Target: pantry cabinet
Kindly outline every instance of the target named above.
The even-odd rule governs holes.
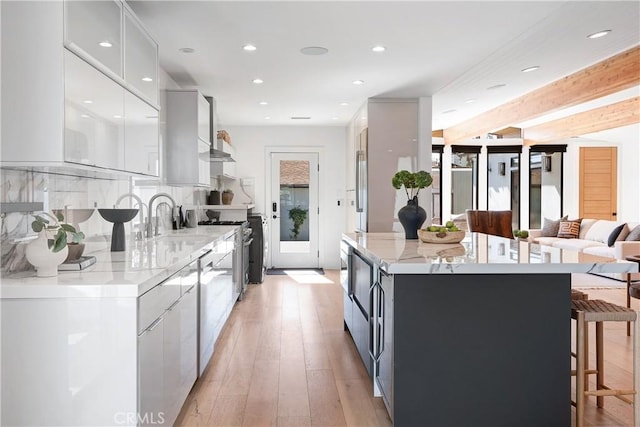
[[[2,166],[33,167],[60,167],[82,173],[158,175],[159,127],[157,100],[157,45],[146,35],[124,3],[117,1],[57,2],[7,2],[2,4],[1,25],[1,72],[3,80],[2,113]],[[127,49],[144,59],[140,74],[152,76],[150,82],[127,83],[125,68],[130,67],[132,77],[137,66],[128,66],[124,60]],[[129,18],[127,42],[123,44],[121,37],[125,13]],[[145,90],[145,83],[149,83],[156,88]],[[136,38],[133,28],[143,33]],[[146,46],[139,39],[146,39]]]
[[[198,90],[168,90],[167,95],[167,183],[171,185],[210,186],[210,104]]]

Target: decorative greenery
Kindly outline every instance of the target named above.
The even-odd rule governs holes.
[[[513,230],[513,233],[514,237],[518,237],[524,239],[528,238],[529,236],[529,232],[526,230],[519,230],[515,229],[517,230]]]
[[[433,180],[431,174],[423,170],[413,173],[406,170],[402,170],[397,172],[392,179],[392,184],[395,189],[399,189],[403,186],[408,199],[409,201],[418,195],[420,189],[428,187],[432,184]]]
[[[308,210],[303,209],[299,206],[289,209],[289,217],[293,222],[293,227],[291,230],[293,233],[293,238],[297,240],[300,230],[301,225],[304,223],[307,217]]]
[[[42,215],[34,215],[34,220],[31,225],[34,232],[39,233],[43,230],[49,239],[49,249],[53,252],[58,252],[64,248],[67,244],[76,243],[80,243],[85,237],[84,232],[78,232],[72,225],[63,222],[65,217],[59,212],[55,217],[45,212]],[[43,216],[46,216],[54,221],[53,223]],[[68,240],[70,236],[71,241]]]

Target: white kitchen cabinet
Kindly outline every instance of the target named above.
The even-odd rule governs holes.
[[[193,286],[185,291],[181,297],[183,281],[189,282],[192,275],[194,262],[175,274],[140,297],[138,303],[139,312],[138,321],[139,328],[144,328],[138,338],[138,358],[139,380],[138,387],[140,415],[144,418],[140,421],[142,425],[160,424],[173,425],[188,394],[197,377],[197,288]],[[162,419],[157,418],[162,413]],[[148,419],[144,419],[145,413]]]
[[[146,175],[155,176],[159,176],[159,122],[158,111],[136,96],[126,91],[124,93],[124,102],[125,122],[124,134],[125,144],[124,169],[130,171]]]
[[[106,1],[64,1],[64,42],[65,46],[79,55],[90,58],[99,63],[103,71],[121,77],[123,76],[122,58],[123,54],[122,31],[122,2],[110,0]]]
[[[148,422],[141,422],[140,425],[151,425],[153,421],[159,422],[158,415],[164,413],[164,393],[165,387],[163,374],[165,365],[164,354],[164,318],[160,317],[139,336],[138,341],[138,392],[139,405],[138,403],[139,415],[148,414]]]
[[[152,106],[140,107],[144,101],[125,103],[125,93],[131,95],[124,80],[101,62],[110,63],[109,55],[100,57],[102,47],[92,42],[82,48],[76,42],[105,37],[116,10],[122,16],[121,3],[112,1],[72,2],[3,2],[1,18],[1,71],[3,83],[1,128],[2,150],[0,158],[3,166],[34,167],[62,167],[67,174],[70,168],[83,175],[87,172],[109,176],[125,174],[140,174],[157,176],[158,128],[158,110]],[[79,26],[70,21],[81,20],[86,14],[99,13],[95,10],[103,11],[105,24],[95,24],[95,28],[90,28],[91,18]],[[150,125],[139,129],[134,121],[127,122],[127,113],[134,118],[144,115]],[[135,138],[127,138],[126,127]],[[130,153],[136,153],[127,159],[127,145]],[[121,50],[119,42],[112,46]],[[93,35],[83,36],[87,31]]]
[[[124,153],[124,93],[124,89],[71,52],[66,50],[64,54],[66,83],[65,88],[65,104],[64,161],[121,170],[125,170]]]
[[[127,84],[131,86],[130,90],[136,92],[154,105],[158,103],[158,48],[157,44],[148,34],[133,13],[125,6],[124,11],[124,77]]]
[[[166,425],[173,425],[187,396],[197,377],[197,290],[192,288],[166,311],[164,318],[165,323],[164,327],[163,356],[164,365],[162,370],[164,382],[164,404],[163,409]]]
[[[201,133],[210,128],[210,103],[196,90],[168,90],[167,98],[167,183],[171,185],[210,186],[209,139],[201,138]]]

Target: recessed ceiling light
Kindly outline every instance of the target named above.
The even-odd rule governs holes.
[[[291,119],[294,120],[308,120],[312,117],[306,116],[292,116]]]
[[[375,46],[372,49],[373,52],[384,52],[386,49],[386,47],[379,45]]]
[[[253,51],[257,50],[256,46],[251,44],[246,44],[248,45],[243,46],[243,50],[248,51]]]
[[[525,73],[535,71],[541,68],[539,67],[541,66],[532,66],[521,70],[521,72]]]
[[[456,109],[448,109],[450,110],[443,111],[442,114],[448,114],[453,113],[457,111]]]
[[[107,48],[112,47],[112,43],[111,43],[108,41],[103,41],[99,43],[99,46]]]
[[[463,102],[466,104],[470,104],[476,102],[476,99],[468,99]]]
[[[91,104],[94,102],[91,100],[84,100],[83,103],[87,104]]]
[[[113,115],[113,118],[118,119],[122,118],[122,116],[120,115]]]
[[[607,35],[613,30],[604,30],[588,35],[587,38],[592,39],[594,39],[602,37]]]
[[[269,116],[265,116],[264,118],[265,120],[269,120],[272,118]]]
[[[346,102],[342,102],[338,105],[343,106],[347,106],[350,105]]]
[[[338,117],[334,117],[336,116],[332,117],[332,120],[338,120]]]
[[[355,85],[360,85],[364,84],[364,81],[362,80],[354,80],[352,83]]]
[[[80,117],[85,118],[89,118],[90,116],[86,114],[81,114]]]
[[[268,102],[264,101],[260,101],[262,102],[259,102],[259,105],[265,106],[263,105],[268,105]]]
[[[142,81],[147,82],[152,82],[153,80],[152,78],[148,77],[144,77],[143,76]]]
[[[506,86],[506,84],[496,84],[498,85],[491,86],[486,89],[488,90],[493,90],[501,88]]]
[[[301,53],[305,55],[310,55],[312,56],[323,55],[329,52],[327,48],[314,46],[309,46],[311,47],[305,47],[300,50]]]
[[[196,51],[192,48],[187,47],[183,47],[178,49],[180,52],[188,54],[193,53]]]
[[[262,84],[264,81],[263,80],[259,78],[256,78],[251,81],[255,84]]]

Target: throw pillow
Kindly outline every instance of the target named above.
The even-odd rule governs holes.
[[[640,241],[640,225],[637,225],[627,236],[625,240],[626,241]]]
[[[581,219],[575,219],[577,220],[565,221],[560,221],[557,237],[562,238],[573,239],[577,239],[579,236]]]
[[[545,217],[543,220],[543,226],[541,232],[541,237],[556,237],[558,233],[559,226],[561,221],[569,219],[567,215],[557,220],[551,220]]]
[[[626,223],[618,226],[614,228],[608,238],[608,239],[607,243],[609,247],[613,247],[615,242],[617,241],[624,228],[627,226]]]

